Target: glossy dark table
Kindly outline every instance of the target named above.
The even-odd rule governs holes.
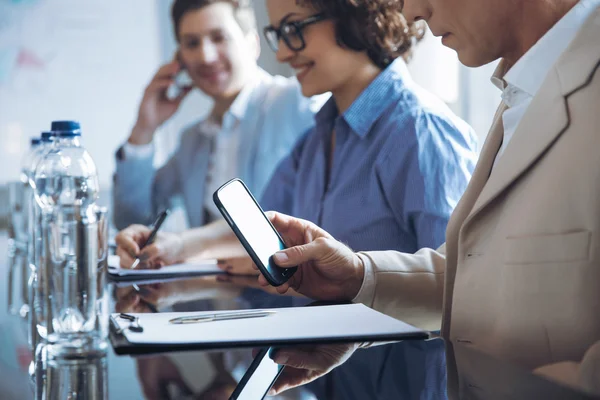
[[[133,358],[115,355],[111,348],[105,356],[74,361],[62,360],[48,360],[38,365],[37,381],[30,379],[27,368],[31,356],[27,348],[26,325],[19,316],[9,316],[7,312],[6,264],[4,256],[0,263],[0,368],[0,400],[33,399],[36,386],[38,398],[95,400],[100,399],[203,399],[210,400],[227,399],[235,383],[228,370],[238,379],[244,374],[246,364],[251,360],[250,350],[238,350],[225,353],[182,353]],[[248,307],[240,295],[250,286],[254,286],[255,278],[240,278],[230,282],[221,282],[211,277],[189,279],[141,287],[143,300],[130,286],[116,287],[111,283],[112,309],[119,312],[150,312],[146,302],[155,304],[159,311],[189,311]],[[529,373],[519,368],[470,349],[463,349],[475,371],[468,379],[472,383],[463,393],[463,398],[472,399],[588,399],[592,398]],[[296,390],[279,397],[283,399],[309,399],[313,396],[304,390]],[[0,236],[0,254],[6,254],[6,236],[3,232]]]

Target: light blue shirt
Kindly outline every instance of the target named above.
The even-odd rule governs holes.
[[[415,84],[410,77],[404,61],[399,58],[377,77],[343,114],[339,115],[334,98],[330,99],[316,116],[317,126],[307,133],[276,171],[261,200],[261,206],[266,210],[275,210],[314,222],[356,251],[391,250],[414,252],[423,247],[436,248],[444,242],[446,226],[452,212],[466,188],[477,159],[475,134],[468,125],[453,114],[444,103]],[[331,134],[334,129],[337,137],[328,181]]]
[[[114,220],[117,228],[121,229],[133,223],[151,224],[160,210],[171,206],[175,196],[182,196],[190,227],[197,227],[206,224],[205,199],[211,189],[207,185],[210,157],[215,138],[214,132],[209,132],[207,121],[201,121],[192,125],[184,131],[178,149],[165,165],[158,170],[153,167],[153,151],[142,157],[125,156],[121,161],[117,156],[117,168],[114,176],[113,199]],[[314,116],[325,99],[321,97],[310,99],[304,97],[296,80],[270,75],[260,69],[257,78],[251,85],[250,90],[244,89],[229,109],[233,123],[227,124],[239,132],[235,162],[236,170],[235,175],[243,179],[253,193],[260,196],[278,164],[290,151],[304,132],[314,125]]]

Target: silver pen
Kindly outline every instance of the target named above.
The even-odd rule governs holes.
[[[242,311],[226,313],[192,316],[180,317],[169,320],[169,323],[174,324],[183,324],[198,323],[216,321],[230,320],[265,317],[273,315],[277,312],[276,311],[268,310],[255,310],[251,311]]]

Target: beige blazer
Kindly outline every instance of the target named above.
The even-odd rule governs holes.
[[[502,359],[545,374],[556,376],[570,384],[600,392],[600,345],[600,326],[600,7],[590,17],[574,41],[551,70],[542,87],[535,97],[494,170],[490,172],[502,139],[501,106],[486,141],[471,181],[448,224],[446,244],[436,251],[425,249],[413,255],[390,252],[364,252],[363,259],[370,263],[374,272],[375,293],[364,301],[368,306],[428,329],[441,328],[443,337],[453,342],[463,343]],[[448,348],[449,393],[454,397],[477,397],[469,391],[478,385],[465,379],[472,365],[461,365],[461,355]],[[502,63],[497,73],[503,72]]]

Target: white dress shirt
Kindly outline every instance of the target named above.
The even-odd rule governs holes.
[[[517,62],[505,75],[504,79],[492,78],[492,82],[503,91],[502,96],[503,100],[509,108],[504,112],[503,117],[504,136],[502,145],[496,157],[494,167],[506,148],[533,98],[540,88],[553,65],[557,62],[560,56],[568,47],[593,11],[599,6],[600,0],[581,0],[564,16],[531,48]],[[370,261],[366,256],[359,254],[365,266],[364,278],[361,289],[353,301],[368,304],[374,296],[375,288],[375,278],[373,268]]]
[[[213,193],[226,182],[239,176],[239,162],[238,157],[242,131],[241,122],[248,109],[252,94],[262,81],[259,76],[244,87],[224,115],[221,125],[209,118],[206,122],[205,135],[212,136],[214,143],[209,160],[208,173],[206,177],[206,188],[203,203],[205,209],[209,214],[211,220],[221,219],[221,215],[213,200]]]

